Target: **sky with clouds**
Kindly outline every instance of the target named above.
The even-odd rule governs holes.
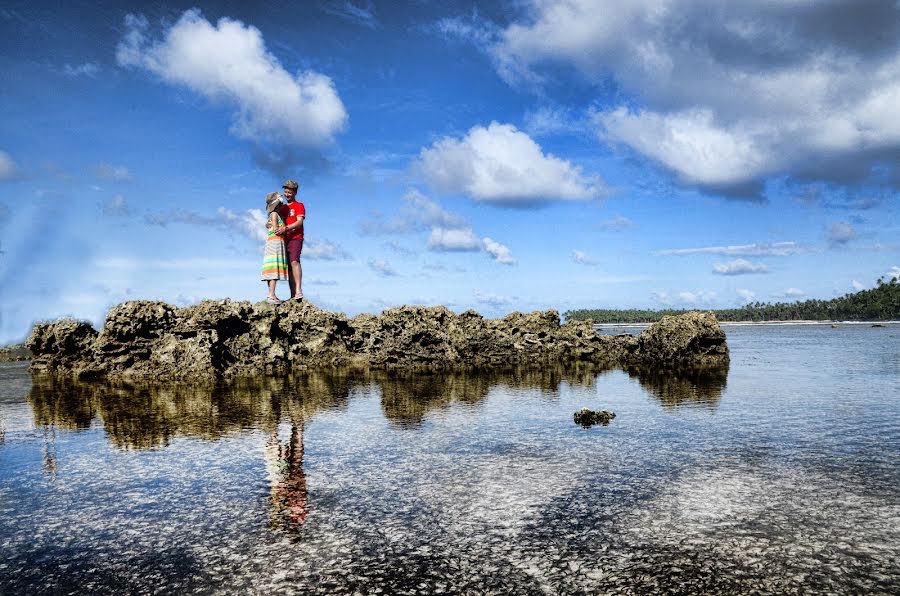
[[[127,299],[159,299],[184,306],[205,299],[260,300],[266,291],[259,279],[264,233],[264,197],[288,178],[298,179],[307,214],[303,293],[316,305],[351,315],[406,304],[443,304],[457,311],[473,308],[488,316],[547,308],[719,308],[754,302],[826,299],[872,286],[877,278],[900,275],[900,7],[895,0],[749,0],[732,4],[709,0],[511,0],[494,2],[331,0],[300,2],[10,2],[0,5],[0,181],[0,343],[22,340],[35,320],[70,316],[101,323],[109,306]]]

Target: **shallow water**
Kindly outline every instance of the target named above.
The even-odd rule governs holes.
[[[0,365],[0,593],[72,592],[433,593],[687,593],[756,592],[898,593],[900,581],[900,326],[812,326],[725,327],[733,360],[728,371],[689,377],[582,368],[457,375],[398,375],[328,372],[202,388],[87,385],[32,379],[22,364]],[[573,412],[584,406],[617,412],[611,424],[584,429],[573,423]]]

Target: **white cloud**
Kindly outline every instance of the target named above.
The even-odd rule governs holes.
[[[893,266],[889,272],[887,274],[888,277],[892,279],[896,279],[900,280],[900,267],[896,266]]]
[[[685,306],[700,305],[709,305],[715,301],[717,294],[711,291],[704,291],[703,290],[694,292],[688,291],[682,291],[673,296],[667,291],[656,291],[651,294],[652,299],[664,306],[670,307],[676,304]]]
[[[510,299],[504,296],[478,291],[474,291],[475,302],[496,308],[501,308],[510,304]]]
[[[267,215],[262,210],[256,209],[249,209],[242,213],[236,213],[224,207],[220,207],[217,211],[221,227],[232,230],[251,239],[261,242],[265,242],[268,233],[265,227],[267,219]]]
[[[760,146],[759,137],[767,131],[752,131],[744,124],[728,129],[715,125],[710,109],[692,110],[671,114],[661,114],[645,111],[631,113],[625,107],[595,115],[596,122],[602,127],[603,138],[626,144],[677,172],[688,181],[712,185],[728,184],[752,178],[770,168],[769,153]]]
[[[805,296],[805,292],[800,289],[791,287],[787,289],[780,295],[785,298],[790,298],[794,299]]]
[[[403,196],[403,204],[398,214],[387,221],[378,213],[372,214],[369,219],[360,224],[360,228],[363,233],[382,234],[392,234],[407,233],[426,230],[431,227],[448,228],[466,227],[465,220],[461,216],[447,212],[438,203],[424,195],[416,189],[411,189]]]
[[[475,126],[461,139],[446,137],[434,143],[431,148],[422,149],[418,166],[428,181],[441,191],[463,193],[476,200],[511,205],[524,204],[548,200],[582,200],[598,198],[604,193],[604,185],[598,177],[585,176],[579,167],[543,151],[529,136],[510,125],[493,122],[487,127]]]
[[[656,291],[651,294],[652,299],[661,304],[665,306],[669,306],[673,304],[673,300],[667,291]]]
[[[339,245],[327,240],[305,239],[302,254],[303,259],[318,260],[344,260],[349,258],[349,253]]]
[[[687,305],[694,305],[701,304],[708,305],[715,301],[716,293],[711,291],[699,291],[695,292],[683,291],[677,294],[678,301]]]
[[[753,263],[744,259],[737,259],[726,263],[715,263],[713,269],[713,273],[721,275],[738,275],[749,274],[768,273],[768,266],[758,263]]]
[[[573,250],[571,254],[572,261],[578,264],[592,266],[594,266],[598,264],[596,260],[588,256],[584,251],[578,250]]]
[[[105,216],[118,217],[126,217],[130,215],[131,211],[124,196],[120,194],[115,194],[110,200],[103,204],[102,211]]]
[[[75,66],[66,63],[63,68],[63,73],[70,77],[85,76],[93,77],[100,72],[100,66],[94,63],[85,63]]]
[[[679,255],[712,254],[726,256],[788,256],[801,253],[805,251],[804,247],[795,242],[779,242],[777,243],[759,243],[743,245],[735,245],[662,250],[656,253],[660,255]]]
[[[396,276],[398,275],[388,261],[381,259],[370,259],[368,262],[368,266],[379,275],[386,277]]]
[[[193,211],[178,209],[167,212],[147,213],[144,217],[145,222],[150,225],[165,227],[174,223],[202,226],[213,226],[219,229],[237,234],[258,242],[265,242],[267,235],[266,227],[267,215],[258,209],[251,209],[239,214],[223,207],[218,207],[215,216],[204,215]]]
[[[620,215],[618,215],[600,223],[600,228],[605,230],[614,231],[619,231],[634,227],[634,222],[628,218]]]
[[[498,263],[506,265],[513,265],[517,264],[517,260],[512,255],[510,250],[505,246],[487,237],[482,238],[482,244],[485,251],[491,255]]]
[[[839,222],[832,225],[828,231],[827,238],[830,244],[835,245],[844,245],[855,239],[857,236],[856,232],[852,225],[846,222]]]
[[[192,9],[185,12],[160,40],[152,41],[147,38],[148,21],[143,16],[127,15],[125,22],[127,31],[117,48],[116,56],[119,65],[144,68],[170,83],[184,86],[215,102],[224,102],[235,105],[237,109],[231,132],[239,137],[254,141],[277,142],[290,145],[313,146],[330,142],[346,123],[347,114],[330,78],[310,70],[292,76],[281,65],[276,57],[267,51],[262,35],[257,28],[232,19],[223,18],[214,26],[203,18],[198,10]]]
[[[113,182],[130,182],[132,179],[131,174],[127,167],[123,166],[115,166],[106,163],[102,163],[93,168],[92,173],[98,178]]]
[[[20,176],[20,170],[9,154],[3,151],[0,151],[0,181],[14,180]]]
[[[851,285],[854,291],[860,291],[866,288],[866,286],[857,280],[855,280],[855,279],[851,281]]]
[[[353,2],[347,1],[330,0],[321,6],[324,11],[348,21],[372,29],[378,28],[380,24],[375,14],[375,7],[371,1],[366,2],[364,6],[358,6]]]
[[[585,129],[585,122],[563,109],[544,106],[536,110],[527,112],[523,120],[523,127],[531,136],[547,136],[561,134],[582,133]]]
[[[471,228],[464,228],[448,229],[436,227],[432,229],[427,242],[428,249],[438,251],[462,251],[467,252],[478,251],[482,249],[482,243]]]
[[[596,115],[602,139],[626,145],[671,169],[686,181],[714,187],[743,184],[780,173],[835,179],[866,175],[875,163],[896,167],[890,157],[900,144],[900,124],[895,107],[900,104],[900,46],[896,45],[898,10],[894,2],[800,2],[784,3],[756,0],[723,4],[715,0],[672,2],[656,0],[624,0],[613,6],[591,0],[527,0],[522,19],[504,29],[491,49],[498,71],[509,83],[538,83],[558,75],[560,65],[570,65],[599,87],[611,78],[640,107],[632,112],[620,104]],[[838,158],[858,169],[836,172],[828,158]]]
[[[432,29],[446,39],[459,40],[472,43],[477,47],[483,49],[496,40],[499,30],[494,24],[480,17],[475,9],[469,18],[457,17],[447,17],[439,20]]]
[[[739,302],[742,306],[750,303],[754,301],[756,295],[753,291],[746,289],[737,289],[736,292],[739,298]]]
[[[414,189],[407,192],[403,199],[403,205],[395,216],[388,218],[379,213],[374,213],[359,225],[362,233],[383,234],[400,234],[429,231],[426,246],[428,250],[439,252],[485,252],[500,264],[513,265],[518,263],[507,247],[488,237],[480,238],[463,217],[445,210],[435,201]],[[388,247],[406,257],[416,253],[398,245],[396,242],[391,242]]]

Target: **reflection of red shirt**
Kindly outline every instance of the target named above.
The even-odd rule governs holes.
[[[290,225],[298,221],[299,217],[302,216],[305,218],[305,207],[303,203],[296,200],[282,205],[278,209],[279,213],[284,220],[286,225]],[[285,234],[285,239],[290,240],[296,238],[303,239],[304,235],[303,224],[298,228],[290,231]]]

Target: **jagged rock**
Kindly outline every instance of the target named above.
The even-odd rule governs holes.
[[[92,354],[92,346],[98,334],[88,322],[64,319],[51,323],[40,323],[36,324],[26,344],[32,355],[31,369],[35,371],[43,371],[52,372],[58,369],[74,369],[88,356]]]
[[[650,326],[639,335],[634,351],[625,358],[629,363],[645,365],[649,364],[693,368],[726,365],[729,358],[726,337],[713,313],[692,311],[678,316],[665,316],[658,322]]]
[[[608,425],[610,421],[616,417],[615,413],[607,410],[595,411],[583,407],[582,409],[574,413],[574,422],[586,428],[587,428],[596,424],[600,424],[604,426]]]
[[[191,381],[263,374],[276,374],[304,368],[343,365],[385,368],[448,368],[586,362],[606,365],[631,364],[700,365],[727,364],[728,355],[725,337],[711,313],[693,313],[665,319],[636,338],[632,336],[599,336],[588,322],[575,321],[561,324],[557,310],[510,314],[500,319],[488,320],[472,310],[457,314],[444,307],[404,306],[387,310],[377,317],[367,313],[349,319],[343,314],[322,310],[306,302],[280,304],[237,302],[225,299],[179,308],[160,302],[127,302],[112,308],[99,334],[86,323],[67,321],[37,324],[27,345],[34,355],[33,369],[83,377],[96,377]]]

